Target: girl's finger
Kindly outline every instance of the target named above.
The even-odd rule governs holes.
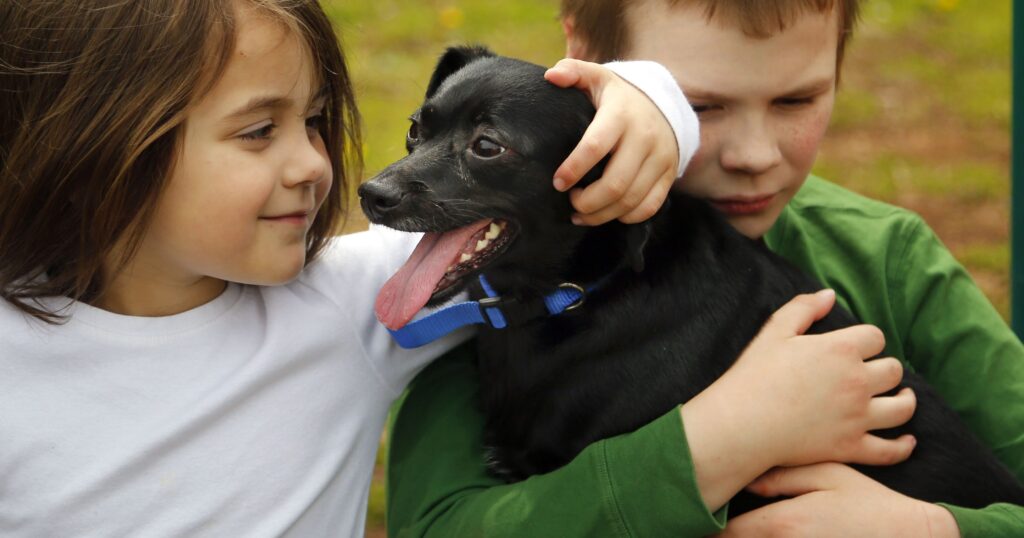
[[[618,219],[625,224],[636,224],[647,220],[652,217],[662,206],[675,180],[675,169],[666,171],[662,178],[659,178],[644,200],[638,206],[628,213]]]
[[[618,217],[630,211],[641,203],[657,178],[657,172],[649,163],[649,154],[643,152],[645,148],[629,147],[617,151],[613,154],[603,172],[603,176],[570,199],[579,215],[588,217],[587,224],[599,224]],[[610,218],[598,221],[609,214],[615,214]]]

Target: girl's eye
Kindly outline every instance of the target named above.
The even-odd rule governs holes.
[[[259,128],[240,134],[239,138],[246,141],[263,140],[269,139],[271,135],[276,127],[272,122]]]
[[[492,140],[485,137],[479,137],[473,144],[471,148],[474,155],[483,158],[491,158],[496,157],[506,151],[506,148],[497,143]]]
[[[311,116],[306,119],[306,127],[312,131],[319,132],[323,126],[324,122],[324,118],[322,114],[316,114],[318,115]]]

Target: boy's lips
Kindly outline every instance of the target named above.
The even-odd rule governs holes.
[[[775,198],[776,194],[772,194],[764,196],[709,199],[709,202],[720,211],[730,216],[754,214],[762,211],[768,207]]]

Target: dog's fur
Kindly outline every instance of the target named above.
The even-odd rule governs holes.
[[[773,311],[797,294],[818,290],[822,286],[761,245],[739,234],[705,202],[674,193],[659,213],[645,224],[628,226],[617,222],[594,228],[572,226],[568,198],[550,186],[554,171],[577,143],[595,112],[583,93],[554,87],[543,80],[541,67],[497,56],[482,48],[453,48],[444,54],[431,80],[408,143],[409,154],[360,189],[363,207],[372,221],[407,231],[446,231],[486,217],[508,221],[516,234],[504,252],[480,269],[498,291],[526,310],[563,282],[602,283],[581,308],[558,316],[527,320],[506,329],[482,329],[478,340],[482,405],[487,418],[486,441],[493,454],[492,470],[512,481],[558,468],[595,440],[634,430],[691,398],[718,378],[735,360]],[[922,500],[977,508],[1000,500],[1024,505],[1024,488],[919,377],[907,371],[902,386],[912,386],[919,400],[916,414],[906,426],[878,433],[890,438],[909,431],[919,442],[909,461],[888,467],[856,467],[892,489]],[[808,331],[816,334],[857,323],[852,316],[838,307]],[[508,149],[497,157],[480,160],[468,149],[482,135]],[[471,275],[433,299],[438,301],[469,285],[472,295],[483,296]],[[583,182],[590,182],[602,172],[599,166]],[[745,510],[734,503],[731,513]]]

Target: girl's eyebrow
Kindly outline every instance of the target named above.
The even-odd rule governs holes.
[[[256,96],[252,98],[244,105],[225,116],[226,121],[232,119],[247,115],[260,110],[286,108],[292,105],[294,101],[290,98],[281,96],[266,95],[268,96]],[[327,97],[329,87],[325,84],[309,100],[310,106],[315,103]]]

